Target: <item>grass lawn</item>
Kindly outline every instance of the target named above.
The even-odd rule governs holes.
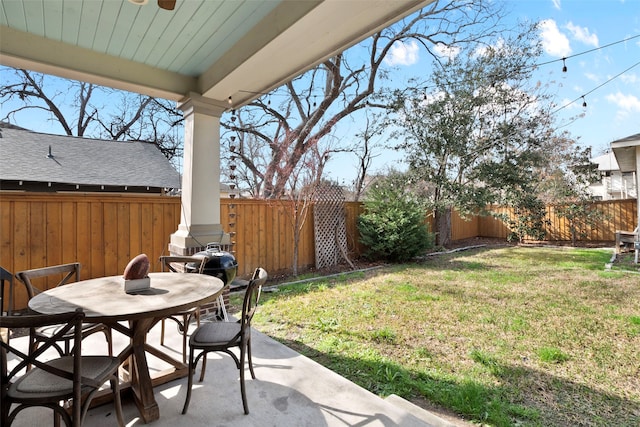
[[[408,399],[423,398],[474,422],[494,426],[640,426],[640,275],[632,272],[603,270],[611,255],[611,250],[513,247],[475,249],[431,257],[421,263],[387,267],[374,271],[280,287],[278,292],[263,294],[254,322],[256,328],[375,393],[384,396],[394,393]]]

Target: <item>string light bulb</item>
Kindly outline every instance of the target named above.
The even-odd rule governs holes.
[[[562,58],[563,64],[562,72],[567,72],[566,59],[566,57],[564,57]]]
[[[233,102],[232,97],[233,96],[229,96],[228,99],[228,104],[231,105],[232,105]]]
[[[583,101],[582,106],[584,108],[588,107],[587,106],[587,104],[584,96],[582,96]]]

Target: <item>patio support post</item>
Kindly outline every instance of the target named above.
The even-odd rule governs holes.
[[[191,255],[204,249],[207,243],[214,242],[228,244],[230,240],[228,234],[224,234],[220,221],[220,116],[228,106],[227,105],[191,92],[187,97],[180,101],[178,107],[184,113],[184,139],[181,206],[181,216],[178,230],[170,236],[169,253],[176,255]]]

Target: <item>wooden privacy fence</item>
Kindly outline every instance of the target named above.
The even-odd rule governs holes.
[[[14,273],[21,270],[78,261],[82,264],[82,279],[121,274],[131,258],[140,253],[146,253],[152,262],[152,271],[159,271],[158,257],[167,253],[170,235],[176,231],[180,220],[181,207],[179,197],[67,193],[34,193],[0,192],[0,265]],[[293,232],[291,224],[291,206],[288,202],[241,199],[224,199],[220,201],[222,227],[226,231],[235,231],[233,250],[239,266],[238,277],[248,277],[256,266],[261,266],[271,273],[290,270],[293,257]],[[635,199],[595,203],[595,207],[604,213],[606,219],[586,236],[586,240],[613,241],[615,230],[634,230],[637,216]],[[452,241],[474,237],[491,237],[506,238],[509,229],[500,221],[490,217],[475,217],[465,220],[454,212],[452,216]],[[357,257],[364,250],[358,242],[357,219],[363,209],[362,204],[348,201],[345,205],[347,245],[353,258]],[[304,268],[315,264],[313,217],[310,213],[301,234],[298,267]],[[547,229],[549,240],[571,240],[566,220],[556,216],[553,205],[547,208],[551,224]],[[16,295],[18,306],[26,304],[26,296]],[[427,214],[426,220],[432,227],[432,216]]]
[[[633,231],[637,225],[637,203],[636,199],[591,202],[591,207],[599,211],[602,215],[603,220],[596,225],[584,231],[586,235],[577,239],[584,241],[615,241],[615,231],[620,230]],[[545,241],[571,241],[571,233],[568,220],[557,214],[558,205],[547,205],[546,210],[546,218],[550,223],[544,227],[546,234]],[[471,224],[477,221],[476,237],[506,238],[509,233],[509,229],[501,220],[488,216],[472,218]],[[489,209],[495,212],[513,216],[513,212],[504,207],[493,206]],[[472,237],[468,234],[473,234],[472,228],[466,228],[460,225],[460,230],[465,230],[468,235],[463,238]],[[456,223],[456,214],[451,222]],[[464,237],[453,237],[453,240],[460,239]]]
[[[0,264],[14,273],[21,270],[78,261],[82,264],[81,277],[86,279],[108,275],[122,274],[129,260],[139,253],[146,253],[152,262],[152,269],[159,271],[158,257],[166,253],[169,235],[177,229],[180,215],[180,199],[171,197],[92,194],[16,193],[2,192],[0,196]]]
[[[82,264],[82,279],[122,274],[129,260],[140,253],[146,253],[152,262],[151,271],[160,271],[159,256],[167,253],[170,235],[176,231],[180,221],[181,206],[179,197],[153,196],[134,196],[121,194],[35,193],[0,192],[0,265],[12,272],[77,261]],[[261,266],[271,273],[290,269],[293,256],[293,232],[290,220],[291,205],[286,202],[240,199],[223,199],[220,203],[223,230],[235,232],[233,250],[239,266],[238,277],[249,276],[255,267]],[[301,235],[299,250],[299,268],[313,265],[315,256],[312,220],[307,220]],[[358,253],[356,221],[360,211],[360,203],[348,203],[346,208],[347,238],[350,246]],[[26,297],[20,289],[16,299],[17,308],[26,306]]]

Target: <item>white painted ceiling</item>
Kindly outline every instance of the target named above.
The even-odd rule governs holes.
[[[0,64],[22,68],[175,100],[179,100],[194,92],[224,105],[232,97],[233,107],[237,107],[282,84],[317,64],[426,5],[434,0],[178,0],[173,12],[159,8],[155,0],[149,0],[145,5],[136,5],[128,0],[1,0],[0,5]]]

